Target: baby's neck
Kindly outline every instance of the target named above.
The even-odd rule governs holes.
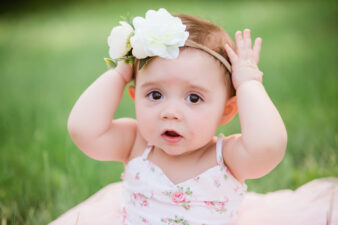
[[[179,161],[184,161],[188,159],[191,160],[197,159],[201,157],[206,151],[208,149],[215,143],[215,139],[211,139],[207,144],[197,149],[185,152],[183,154],[175,155],[171,155],[166,153],[166,152],[159,148],[155,146],[151,154],[154,155],[151,157],[159,158],[169,162],[174,161],[178,162]]]
[[[201,148],[191,151],[185,153],[180,155],[168,155],[166,152],[155,146],[148,156],[148,160],[152,162],[159,167],[160,167],[164,174],[174,183],[179,183],[189,179],[200,174],[205,171],[217,165],[216,156],[216,152],[215,150],[216,146],[217,138],[214,137],[210,142]]]

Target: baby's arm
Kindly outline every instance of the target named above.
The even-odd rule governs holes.
[[[251,50],[251,45],[250,30],[244,29],[244,39],[240,31],[236,32],[237,55],[229,46],[225,46],[232,64],[233,74],[233,81],[237,94],[237,104],[242,134],[232,136],[229,141],[229,146],[226,148],[228,152],[224,152],[227,163],[236,177],[241,180],[257,178],[263,176],[269,172],[280,163],[285,153],[287,142],[287,132],[281,117],[268,95],[264,87],[261,82],[263,73],[258,69],[257,64],[259,60],[259,56],[261,44],[261,38],[256,38],[255,45]]]
[[[99,77],[84,91],[75,104],[68,119],[68,130],[73,141],[85,154],[97,160],[108,161],[120,161],[124,162],[127,158],[134,142],[136,131],[136,121],[128,118],[123,118],[112,121],[115,112],[122,97],[125,86],[131,80],[132,72],[132,67],[121,60],[116,68],[108,70]]]

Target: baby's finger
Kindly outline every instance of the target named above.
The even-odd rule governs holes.
[[[251,40],[250,33],[250,29],[245,29],[243,33],[244,39],[244,44],[245,48],[247,48],[251,49]]]
[[[260,55],[261,47],[262,39],[260,38],[256,38],[255,43],[253,49],[253,56],[254,60],[256,63],[257,64],[258,64]]]
[[[242,35],[241,31],[237,31],[235,34],[236,41],[237,51],[238,56],[241,56],[243,51],[244,43],[242,36]]]
[[[236,63],[238,59],[238,57],[236,53],[234,51],[228,44],[225,44],[225,49],[229,57],[230,61],[232,65]]]

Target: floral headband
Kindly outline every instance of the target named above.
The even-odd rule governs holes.
[[[189,32],[185,31],[186,27],[178,17],[173,17],[165,8],[161,8],[157,11],[151,10],[147,10],[145,19],[141,17],[135,17],[132,24],[124,21],[120,21],[121,25],[113,28],[109,37],[108,38],[109,52],[110,58],[104,58],[109,67],[114,68],[117,66],[118,61],[124,60],[127,63],[133,65],[135,61],[135,58],[140,59],[139,70],[154,56],[158,56],[169,59],[174,59],[178,57],[179,53],[179,47],[186,46],[197,48],[205,51],[212,55],[222,62],[229,72],[231,73],[231,64],[222,56],[216,52],[206,47],[191,40],[188,40]]]

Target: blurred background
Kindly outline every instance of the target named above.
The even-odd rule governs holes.
[[[318,177],[338,176],[337,153],[338,134],[337,107],[337,21],[338,9],[336,1],[187,1],[138,1],[50,0],[12,1],[8,0],[3,2],[0,8],[0,209],[1,225],[10,224],[46,224],[64,212],[87,198],[106,185],[120,180],[120,175],[123,170],[123,163],[95,161],[83,154],[72,141],[67,131],[67,119],[74,104],[83,91],[103,73],[107,68],[103,58],[108,56],[107,38],[112,28],[118,24],[122,16],[145,16],[145,12],[149,9],[157,10],[162,7],[173,13],[185,13],[197,15],[224,28],[233,39],[237,30],[251,29],[252,39],[262,37],[262,48],[259,67],[264,73],[263,83],[270,97],[282,116],[288,132],[288,144],[285,158],[271,173],[259,179],[246,181],[249,191],[265,193],[281,189],[294,189]],[[115,117],[135,117],[134,108],[129,96],[125,93]],[[239,120],[237,115],[234,120],[217,131],[227,135],[240,132]]]

